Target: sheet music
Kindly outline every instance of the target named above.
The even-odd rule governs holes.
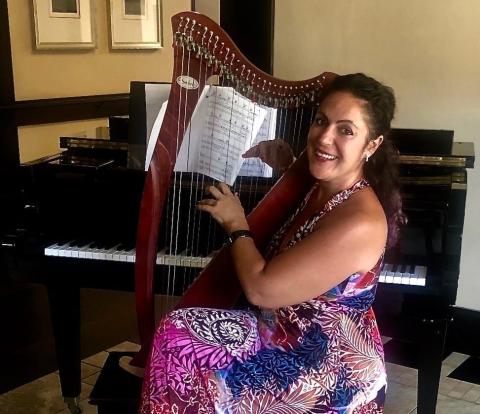
[[[165,111],[167,102],[171,87],[170,83],[152,83],[150,84],[145,84],[145,101],[146,123],[146,144],[145,171],[147,171],[150,163],[158,136]]]
[[[192,117],[190,125],[187,130],[177,158],[175,171],[198,172],[233,186],[243,162],[242,154],[253,145],[266,116],[267,110],[245,98],[231,87],[206,86],[203,91]]]
[[[148,171],[149,166],[156,144],[158,137],[163,121],[167,106],[168,101],[165,101],[161,106],[159,111],[153,123],[153,125],[149,135],[148,140],[146,154],[145,167],[145,171]]]

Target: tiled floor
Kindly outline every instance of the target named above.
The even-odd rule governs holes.
[[[59,378],[57,373],[52,373],[0,396],[0,414],[69,414],[60,394]],[[443,363],[439,397],[437,407],[437,414],[480,414],[480,385],[460,381],[445,377],[468,357],[458,353],[453,353]],[[398,365],[387,363],[387,367],[389,382],[385,414],[416,414],[416,397],[417,375],[416,370]],[[88,404],[88,396],[110,351],[137,351],[139,346],[127,341],[112,348],[85,359],[82,364],[82,390],[80,402],[84,414],[95,414],[97,408]]]

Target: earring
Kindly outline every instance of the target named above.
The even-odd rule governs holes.
[[[367,153],[365,156],[365,162],[367,162],[368,163],[370,155]]]

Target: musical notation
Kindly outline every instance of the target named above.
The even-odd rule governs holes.
[[[206,86],[199,100],[194,112],[188,129],[180,149],[174,171],[197,172],[226,183],[232,186],[240,170],[244,161],[242,154],[256,142],[262,126],[266,121],[268,110],[242,96],[231,87]],[[262,133],[262,137],[265,136],[265,129],[270,130],[270,117]]]

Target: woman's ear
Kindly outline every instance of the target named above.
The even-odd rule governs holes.
[[[383,135],[381,135],[376,138],[377,139],[371,140],[369,141],[367,145],[366,151],[369,157],[371,157],[381,145],[384,139]]]

